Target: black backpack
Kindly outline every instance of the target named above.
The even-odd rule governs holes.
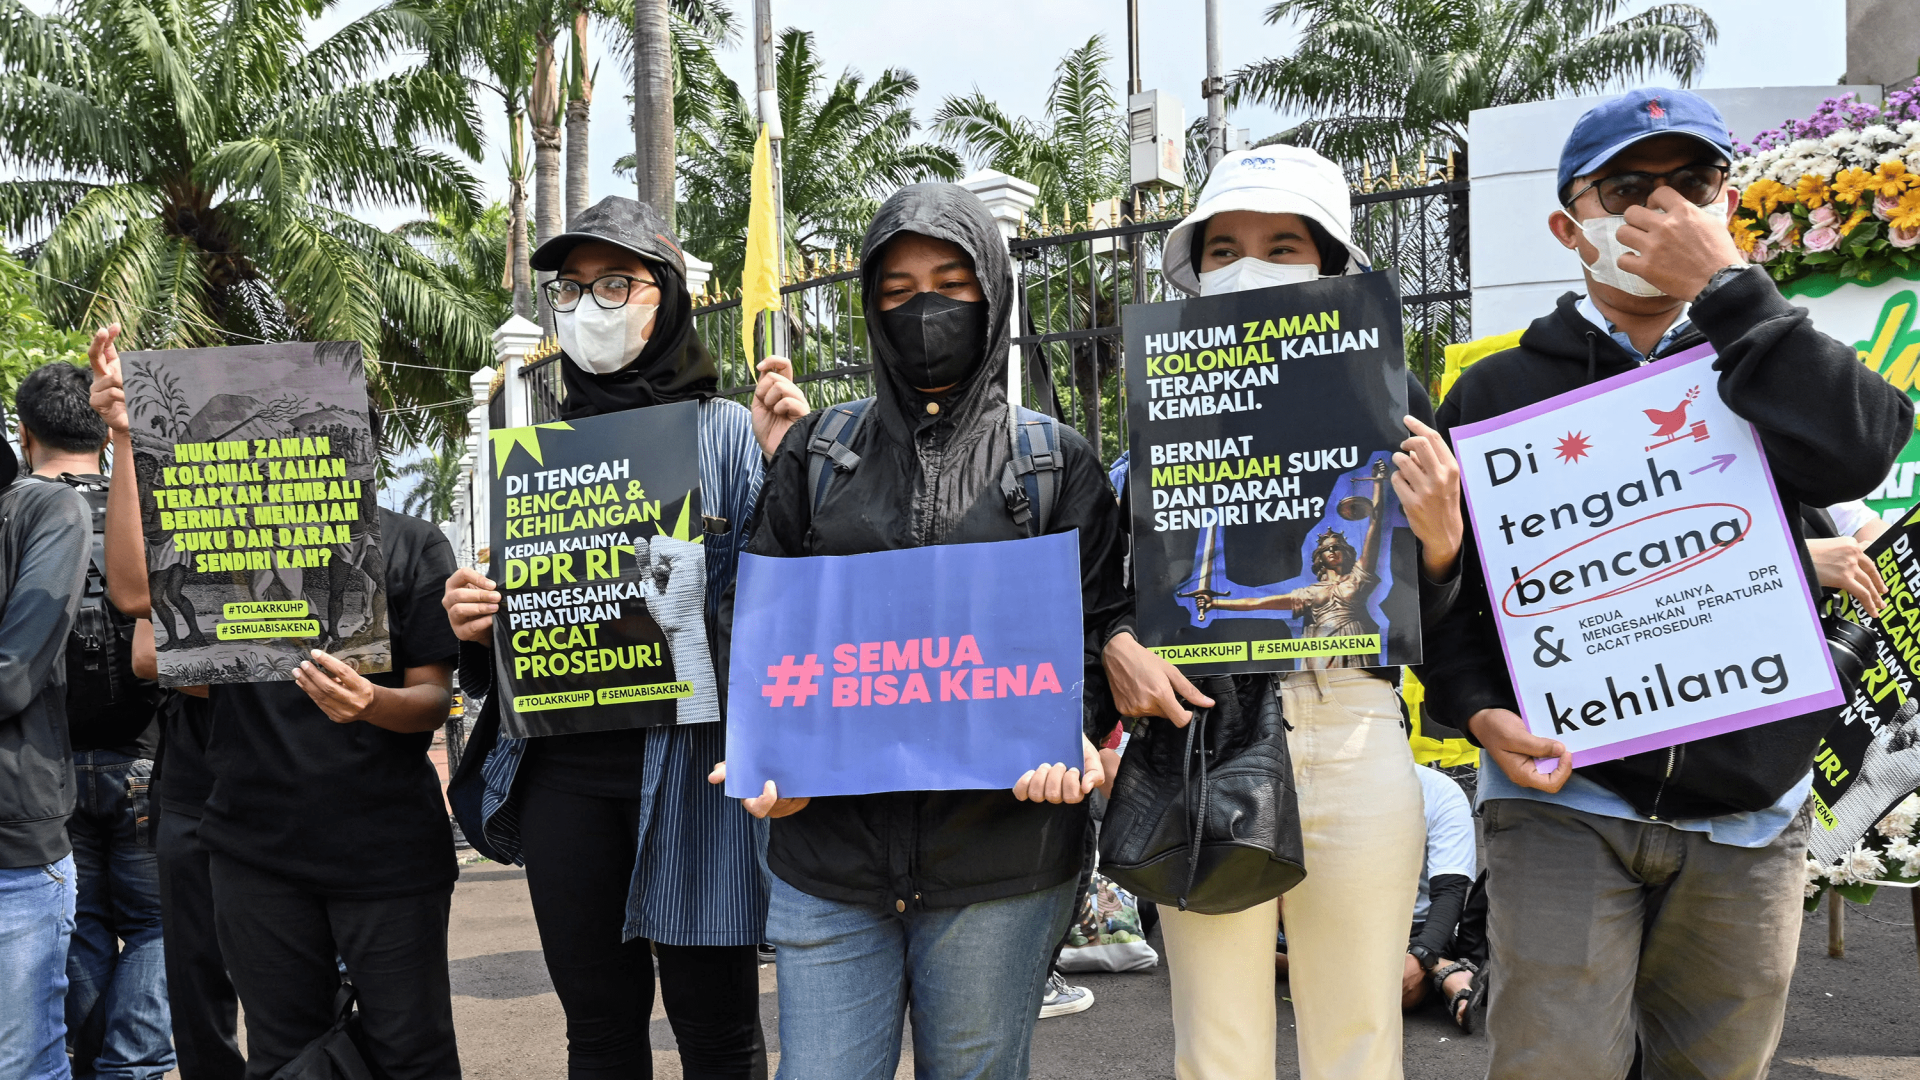
[[[1019,407],[1014,426],[1014,453],[1003,471],[1000,484],[1008,510],[1016,525],[1033,524],[1033,536],[1047,533],[1065,465],[1060,448],[1059,421],[1048,415]],[[873,398],[867,398],[830,406],[816,427],[809,443],[808,484],[813,512],[818,512],[836,475],[854,471],[861,459],[850,448]]]
[[[159,701],[157,684],[135,676],[131,662],[135,620],[122,614],[109,603],[106,594],[104,538],[108,487],[102,480],[63,474],[61,480],[81,493],[88,503],[93,537],[81,600],[65,646],[68,724],[78,742],[117,743],[134,742],[153,719]]]

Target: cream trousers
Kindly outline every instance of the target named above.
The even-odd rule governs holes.
[[[1398,1080],[1402,1075],[1401,979],[1425,842],[1422,795],[1392,684],[1366,671],[1336,669],[1283,675],[1282,699],[1299,802],[1307,875],[1284,899],[1291,986],[1301,1076],[1307,1080]],[[1171,981],[1177,1080],[1274,1080],[1276,1055],[1275,944],[1280,905],[1277,899],[1231,915],[1204,915],[1160,907]]]

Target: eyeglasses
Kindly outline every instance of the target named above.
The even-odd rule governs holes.
[[[1654,190],[1663,182],[1683,198],[1700,207],[1712,202],[1721,192],[1729,171],[1729,166],[1716,164],[1693,164],[1664,173],[1627,172],[1613,175],[1595,181],[1582,188],[1565,202],[1569,208],[1588,190],[1597,189],[1602,206],[1609,214],[1620,215],[1632,206],[1644,206]]]
[[[597,306],[603,309],[615,309],[625,306],[637,295],[644,295],[647,289],[657,290],[657,284],[653,280],[627,275],[608,275],[599,278],[588,285],[570,279],[560,278],[545,283],[543,287],[551,308],[556,312],[570,312],[576,308],[585,294],[590,290]]]

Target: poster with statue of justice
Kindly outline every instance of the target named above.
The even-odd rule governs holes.
[[[1844,698],[1759,437],[1720,398],[1712,348],[1705,345],[1566,394],[1452,431],[1473,533],[1521,714],[1532,733],[1564,742],[1580,767],[1840,705]]]
[[[1390,482],[1393,455],[1406,438],[1407,382],[1399,298],[1392,275],[1381,273],[1323,279],[1225,295],[1128,306],[1124,311],[1137,628],[1141,642],[1191,675],[1413,664],[1421,661],[1417,545]]]

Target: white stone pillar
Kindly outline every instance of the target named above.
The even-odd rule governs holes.
[[[682,255],[686,270],[686,286],[689,293],[697,303],[712,276],[713,264],[684,251]]]
[[[484,366],[471,374],[469,381],[474,406],[468,412],[469,431],[467,451],[462,460],[462,484],[467,520],[463,546],[457,545],[456,554],[462,565],[473,565],[481,548],[488,546],[490,534],[490,489],[488,437],[489,425],[489,396],[496,369],[490,366]]]
[[[516,314],[511,316],[492,335],[497,365],[506,374],[502,392],[506,397],[506,426],[511,427],[525,426],[531,422],[527,396],[520,374],[527,356],[545,336],[538,325]]]
[[[993,169],[982,169],[959,181],[960,186],[974,193],[985,205],[999,227],[1003,240],[1010,242],[1017,237],[1024,218],[1036,201],[1039,190],[1036,185]],[[1011,343],[1011,338],[1019,334],[1021,323],[1017,309],[1019,298],[1016,286],[1008,311],[1010,345],[1007,360],[1007,395],[1009,403],[1016,408],[1022,404],[1022,368],[1020,347]]]

